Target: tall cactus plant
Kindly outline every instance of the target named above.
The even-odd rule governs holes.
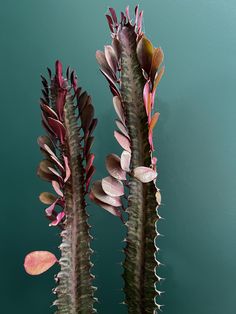
[[[154,155],[153,130],[159,116],[159,112],[154,112],[154,100],[157,87],[164,72],[164,67],[160,67],[163,61],[163,53],[161,48],[154,48],[151,42],[147,39],[142,31],[142,22],[143,12],[136,6],[134,22],[132,21],[129,12],[129,8],[126,9],[125,13],[121,12],[121,21],[118,20],[115,10],[110,8],[110,14],[106,15],[112,38],[112,45],[105,46],[105,52],[97,51],[96,56],[102,73],[108,81],[110,89],[113,95],[113,104],[118,117],[116,123],[118,130],[114,132],[114,136],[123,149],[121,157],[114,154],[107,155],[106,164],[109,176],[93,184],[89,197],[96,203],[124,221],[123,210],[129,214],[126,222],[127,232],[123,277],[125,282],[124,290],[128,312],[134,314],[157,313],[161,306],[157,304],[157,295],[161,293],[156,289],[156,282],[161,279],[156,275],[156,267],[159,263],[156,258],[157,249],[155,242],[157,236],[156,223],[160,217],[156,211],[161,202],[160,192],[156,185],[156,165],[157,159]],[[124,186],[128,186],[128,195],[122,200],[127,190]],[[127,208],[125,202],[126,197],[128,199]]]
[[[39,196],[42,203],[49,205],[45,211],[51,226],[58,226],[61,230],[60,256],[59,261],[52,253],[45,251],[36,251],[27,255],[25,259],[25,269],[29,274],[37,275],[45,271],[57,261],[60,266],[60,271],[56,277],[57,286],[54,290],[58,297],[53,304],[57,306],[57,314],[86,314],[96,312],[93,308],[94,301],[92,281],[90,256],[92,251],[90,247],[91,236],[89,232],[88,217],[85,197],[88,191],[90,182],[95,169],[93,165],[94,156],[90,151],[94,139],[92,135],[97,122],[95,118],[90,96],[85,92],[81,92],[81,88],[77,86],[76,74],[68,68],[64,78],[61,63],[57,60],[55,77],[49,68],[49,82],[42,76],[43,94],[40,103],[42,114],[42,123],[48,136],[39,136],[38,143],[45,157],[38,167],[38,175],[43,179],[51,182],[56,195],[49,192],[44,192]]]

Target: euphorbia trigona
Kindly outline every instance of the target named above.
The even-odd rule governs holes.
[[[156,267],[159,263],[156,258],[156,249],[155,241],[158,234],[156,230],[156,222],[161,217],[157,214],[157,209],[161,202],[160,192],[156,185],[156,166],[157,158],[153,156],[154,149],[153,140],[153,130],[159,116],[157,112],[153,113],[156,89],[164,72],[164,67],[160,67],[163,61],[163,53],[161,48],[154,48],[142,31],[142,22],[143,12],[136,7],[135,12],[135,19],[132,23],[128,7],[125,13],[121,12],[121,21],[119,22],[114,9],[110,8],[110,15],[106,15],[112,36],[112,45],[105,46],[105,52],[97,51],[96,55],[101,71],[108,81],[113,97],[113,104],[118,117],[116,124],[119,130],[114,133],[115,138],[124,150],[120,157],[114,154],[109,155],[106,160],[106,166],[110,176],[94,183],[91,189],[90,198],[96,203],[118,217],[122,218],[122,209],[128,213],[128,219],[126,225],[128,229],[126,242],[124,267],[125,293],[128,312],[134,314],[155,313],[162,307],[156,303],[157,295],[161,293],[156,289],[156,284],[161,278],[156,275]],[[128,205],[126,210],[121,198],[125,193],[124,184],[128,187]]]
[[[76,74],[68,68],[64,78],[61,63],[57,60],[55,77],[48,68],[49,82],[42,76],[42,82],[44,87],[40,104],[42,112],[42,122],[48,136],[40,136],[38,140],[39,146],[45,157],[38,167],[38,175],[51,183],[56,195],[46,192],[41,193],[40,200],[45,204],[50,205],[45,210],[47,217],[51,220],[50,226],[60,226],[62,243],[60,245],[61,256],[58,261],[61,269],[56,278],[57,286],[55,290],[58,299],[53,304],[57,306],[57,313],[75,314],[80,313],[95,313],[93,306],[94,302],[92,281],[90,256],[92,251],[90,247],[91,237],[89,233],[88,217],[85,198],[88,191],[90,182],[95,169],[93,165],[94,156],[90,151],[93,141],[92,133],[98,121],[94,117],[94,111],[90,97],[77,86]],[[36,251],[27,255],[25,259],[25,269],[29,274],[37,275],[45,271],[57,261],[56,257],[51,253],[46,251]]]

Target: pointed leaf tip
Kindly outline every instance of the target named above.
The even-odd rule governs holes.
[[[54,254],[51,253],[47,251],[36,251],[29,253],[25,258],[24,265],[25,271],[30,275],[39,275],[43,273],[53,266],[57,261],[57,259]]]
[[[140,166],[141,167],[136,167],[134,170],[134,177],[138,179],[140,181],[144,183],[147,183],[153,181],[157,176],[157,172],[152,169],[148,167]]]

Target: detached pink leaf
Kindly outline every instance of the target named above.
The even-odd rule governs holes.
[[[57,259],[54,254],[51,253],[47,251],[35,251],[30,253],[25,257],[24,266],[26,272],[31,275],[39,275],[43,273],[53,266],[57,261]]]
[[[157,176],[157,172],[152,169],[148,167],[140,166],[141,167],[136,167],[134,170],[134,177],[138,179],[140,181],[144,183],[147,183],[153,181]]]
[[[114,154],[111,154],[106,157],[106,166],[107,170],[111,176],[115,178],[115,179],[122,180],[126,180],[126,173],[121,167],[120,161],[120,157]]]
[[[118,131],[114,131],[114,135],[116,139],[122,148],[129,152],[131,152],[130,144],[130,140],[125,136],[119,132]]]
[[[119,207],[122,205],[119,197],[113,197],[108,195],[103,191],[101,181],[98,181],[94,182],[91,188],[91,190],[93,194],[98,200],[102,202],[110,205],[115,207]]]
[[[122,182],[110,176],[106,177],[107,178],[102,179],[102,188],[107,195],[114,197],[118,197],[124,195],[124,187]]]
[[[124,171],[129,172],[130,172],[130,168],[131,154],[130,152],[124,150],[121,155],[121,159],[120,161],[121,167]]]

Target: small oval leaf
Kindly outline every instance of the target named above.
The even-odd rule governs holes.
[[[129,172],[130,172],[130,167],[131,157],[131,153],[127,151],[124,150],[121,155],[121,159],[120,161],[121,167],[124,171]]]
[[[107,177],[102,179],[102,188],[107,195],[117,197],[124,195],[124,187],[122,182],[110,176]]]
[[[49,192],[42,192],[39,196],[40,201],[44,204],[49,205],[50,205],[56,201],[57,197],[53,194]]]
[[[39,275],[43,273],[53,266],[57,261],[57,259],[54,254],[51,253],[47,251],[35,251],[30,253],[25,257],[24,266],[26,272],[31,275]]]
[[[153,181],[157,176],[157,172],[152,169],[148,167],[140,166],[141,167],[136,167],[134,170],[134,177],[138,179],[140,181],[144,183],[147,183]]]
[[[108,204],[102,202],[96,198],[92,192],[90,192],[89,197],[91,200],[92,201],[96,204],[104,209],[110,213],[115,216],[121,217],[121,215],[120,210],[115,207]]]
[[[115,179],[122,180],[126,180],[126,172],[121,168],[120,161],[120,157],[114,154],[111,154],[106,157],[106,166],[107,170],[111,176],[115,178]]]
[[[114,131],[114,135],[117,141],[123,149],[124,149],[129,152],[131,152],[130,144],[130,140],[125,136],[119,132],[118,131]]]
[[[91,188],[91,190],[93,194],[96,198],[102,202],[110,205],[116,207],[118,207],[122,205],[119,197],[113,197],[108,195],[103,191],[101,181],[98,181],[94,182]]]

